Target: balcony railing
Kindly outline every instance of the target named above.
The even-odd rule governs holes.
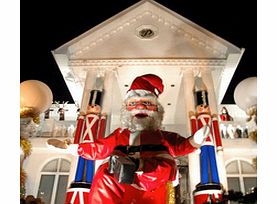
[[[245,138],[249,138],[249,127],[246,122],[238,121],[221,121],[219,126],[220,126],[221,137],[225,139],[236,139]]]

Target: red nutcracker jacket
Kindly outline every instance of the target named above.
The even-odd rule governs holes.
[[[106,121],[106,117],[102,115],[102,116],[95,114],[88,114],[84,116],[82,115],[78,117],[77,125],[75,134],[74,143],[77,144],[81,142],[91,142],[97,139],[98,138],[102,138],[104,134],[105,130]]]
[[[216,145],[218,151],[222,149],[222,143],[219,129],[218,120],[216,116],[212,117],[211,115],[206,113],[203,113],[196,116],[191,116],[190,118],[192,134],[193,134],[198,130],[205,125],[207,125],[209,126],[211,131],[203,145]]]

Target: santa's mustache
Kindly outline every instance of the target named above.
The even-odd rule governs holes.
[[[129,111],[129,112],[131,116],[143,115],[147,116],[152,117],[154,116],[156,112],[155,111],[145,110],[141,110],[136,109]]]

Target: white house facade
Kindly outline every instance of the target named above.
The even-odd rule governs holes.
[[[103,78],[104,90],[102,109],[107,115],[106,136],[121,125],[119,120],[121,104],[130,84],[136,76],[151,73],[161,77],[165,86],[164,92],[159,98],[165,110],[165,116],[163,122],[163,129],[176,132],[185,137],[191,136],[191,130],[188,112],[196,110],[192,91],[195,76],[201,76],[207,87],[211,112],[219,115],[223,106],[227,107],[229,114],[233,116],[233,121],[220,121],[220,127],[223,146],[223,153],[217,156],[220,180],[226,191],[230,189],[247,193],[249,189],[256,185],[256,170],[253,162],[257,155],[256,142],[249,138],[247,114],[235,105],[220,104],[244,51],[243,47],[239,48],[207,30],[152,0],[143,0],[123,11],[52,51],[54,57],[74,100],[80,109],[74,104],[66,104],[68,110],[65,114],[65,120],[60,121],[56,106],[51,106],[53,110],[47,120],[42,113],[40,125],[36,125],[29,121],[22,121],[21,126],[22,131],[27,128],[26,132],[32,145],[32,154],[24,160],[23,167],[27,173],[26,194],[44,198],[48,204],[57,204],[64,203],[66,190],[73,180],[77,165],[76,156],[53,150],[46,145],[48,138],[73,139],[78,111],[85,111],[89,98],[89,92],[96,84],[97,77]],[[199,181],[199,151],[182,158],[177,158],[179,162],[180,178],[176,181],[179,197],[174,203],[193,203],[192,192]]]

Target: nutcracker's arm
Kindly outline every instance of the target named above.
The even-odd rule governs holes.
[[[213,114],[212,117],[212,123],[214,136],[216,144],[217,150],[217,151],[221,151],[223,150],[221,137],[219,127],[218,118],[216,114]]]
[[[80,138],[83,130],[85,117],[84,115],[79,115],[77,121],[77,122],[74,138],[74,144],[79,144],[80,142]]]
[[[190,111],[189,114],[190,121],[191,127],[191,134],[194,135],[197,130],[197,123],[196,114],[192,111]]]
[[[104,112],[100,117],[100,122],[97,135],[97,138],[104,138],[105,135],[106,121],[107,116]]]

